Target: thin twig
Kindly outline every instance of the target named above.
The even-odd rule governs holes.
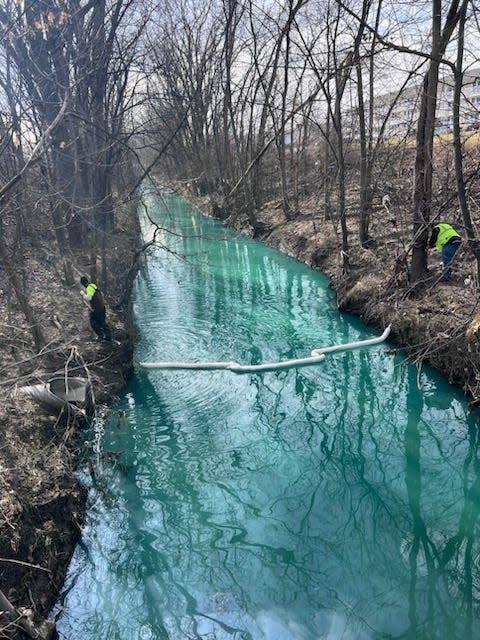
[[[45,568],[38,565],[33,564],[18,560],[5,558],[0,558],[0,562],[4,562],[9,563],[16,564],[24,566],[41,570],[49,573],[53,572],[49,569]]]

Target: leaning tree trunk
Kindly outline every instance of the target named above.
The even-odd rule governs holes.
[[[37,351],[41,351],[46,345],[46,340],[40,326],[30,305],[28,299],[18,275],[17,271],[11,261],[6,243],[0,232],[0,260],[4,267],[10,282],[15,292],[20,308],[24,315],[32,335]]]

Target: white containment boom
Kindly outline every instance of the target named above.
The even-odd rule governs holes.
[[[177,362],[173,361],[147,362],[141,362],[140,366],[147,369],[180,370],[186,370],[190,369],[201,370],[225,370],[237,373],[252,373],[270,371],[292,368],[314,365],[325,359],[325,353],[350,350],[365,347],[383,342],[388,336],[391,330],[390,324],[384,331],[381,336],[360,341],[329,346],[312,350],[310,357],[306,357],[297,359],[291,359],[274,363],[261,364],[255,365],[242,365],[236,362],[231,361],[195,362]]]

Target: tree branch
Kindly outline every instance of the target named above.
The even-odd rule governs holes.
[[[50,134],[55,128],[64,116],[67,104],[67,96],[65,96],[63,103],[57,115],[52,122],[41,136],[34,148],[31,154],[20,171],[6,184],[0,189],[0,199],[18,182],[29,167],[40,159],[40,152],[46,140]]]

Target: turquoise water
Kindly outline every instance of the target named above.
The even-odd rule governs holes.
[[[479,536],[480,475],[478,421],[458,392],[428,368],[419,373],[385,343],[368,349],[332,354],[317,366],[251,375],[218,372],[145,370],[140,368],[109,419],[98,422],[89,437],[97,474],[95,483],[86,470],[83,479],[90,488],[90,507],[82,540],[75,553],[62,596],[55,611],[60,638],[73,640],[134,639],[276,640],[463,639],[480,637],[478,613],[480,593]],[[241,363],[259,363],[309,355],[313,348],[377,336],[358,320],[338,312],[326,277],[203,216],[172,195],[145,194],[148,211],[161,227],[156,236],[164,248],[155,250],[136,282],[134,299],[138,336],[137,361],[176,360],[235,360]],[[153,231],[148,221],[143,220],[145,236]]]

